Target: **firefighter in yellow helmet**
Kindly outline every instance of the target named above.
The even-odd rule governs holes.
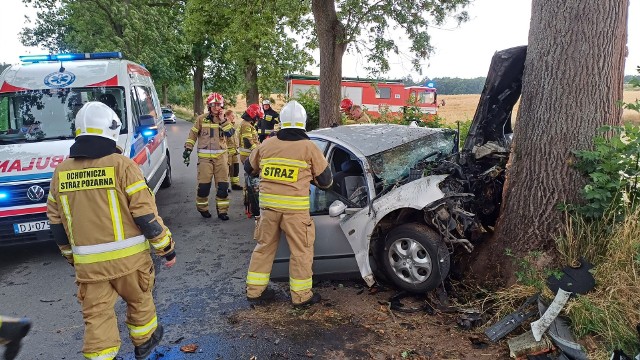
[[[114,306],[119,295],[128,305],[126,320],[136,359],[146,359],[162,339],[163,329],[157,318],[152,292],[155,276],[149,249],[153,247],[157,255],[165,258],[167,268],[176,263],[173,237],[158,214],[154,198],[137,164],[122,154],[115,144],[123,124],[112,109],[100,102],[88,102],[80,110],[75,119],[76,139],[70,150],[69,158],[56,167],[52,178],[47,203],[47,213],[55,240],[65,258],[75,269],[78,286],[77,298],[81,304],[85,327],[83,353],[86,359],[114,359],[121,345]]]
[[[240,127],[240,146],[239,151],[241,164],[245,164],[244,163],[251,153],[259,144],[259,140],[256,127],[256,123],[264,117],[264,110],[257,104],[250,104],[241,117],[243,120]]]
[[[312,292],[312,265],[314,253],[315,227],[309,212],[310,204],[309,194],[311,181],[320,188],[329,188],[332,184],[332,175],[326,159],[316,145],[310,140],[305,131],[307,117],[305,109],[297,101],[291,101],[285,105],[280,114],[281,128],[274,137],[267,139],[251,153],[249,160],[243,165],[246,173],[260,176],[259,195],[260,216],[257,220],[255,233],[257,244],[252,254],[247,277],[247,297],[252,303],[272,299],[275,291],[267,288],[274,258],[282,230],[285,234],[291,252],[289,273],[291,298],[294,306],[298,306],[316,303],[320,300],[320,295]]]
[[[240,164],[238,156],[238,139],[235,135],[227,138],[227,149],[229,160],[229,168],[231,189],[236,190],[240,190],[244,189],[239,185],[240,176],[239,178],[239,166]],[[235,126],[235,113],[231,110],[226,110],[224,114],[226,120]]]
[[[225,119],[223,112],[224,100],[220,93],[211,93],[206,100],[208,112],[199,116],[190,131],[184,146],[183,158],[188,167],[190,155],[197,141],[198,169],[198,183],[196,199],[196,208],[204,218],[210,218],[209,205],[209,197],[213,179],[217,187],[216,198],[216,207],[219,220],[229,220],[228,214],[229,202],[228,196],[229,176],[229,165],[227,149],[227,139],[234,136],[235,129],[231,123]]]
[[[3,316],[0,316],[0,344],[5,344],[6,346],[4,354],[4,360],[12,360],[16,358],[21,346],[21,340],[26,336],[30,329],[31,323],[29,319],[25,318],[20,319]]]

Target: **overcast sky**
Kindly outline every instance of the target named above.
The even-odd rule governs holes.
[[[387,78],[401,78],[408,74],[418,79],[428,76],[432,78],[439,77],[453,77],[468,78],[486,76],[491,58],[495,51],[526,44],[528,35],[530,16],[531,0],[474,0],[467,10],[471,20],[459,26],[454,23],[448,24],[439,29],[433,28],[429,30],[433,45],[436,49],[430,59],[423,62],[423,74],[419,75],[412,68],[409,56],[390,55],[391,71],[387,74]],[[19,55],[47,53],[37,48],[26,48],[18,41],[18,33],[25,25],[25,15],[34,16],[36,12],[25,7],[21,0],[2,0],[3,10],[0,16],[0,33],[3,39],[0,49],[0,62],[17,63]],[[640,0],[630,0],[628,39],[629,55],[626,62],[625,75],[637,75],[636,67],[640,65],[640,27],[637,20],[640,19]],[[367,73],[363,69],[365,59],[361,56],[346,53],[343,63],[343,76],[354,76],[366,77]],[[320,71],[315,66],[308,69],[316,74]],[[408,41],[400,44],[404,50],[408,49]],[[314,56],[319,59],[317,52]]]

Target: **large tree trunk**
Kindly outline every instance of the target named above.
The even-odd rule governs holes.
[[[259,103],[259,92],[257,82],[257,66],[255,60],[247,60],[245,67],[245,79],[247,88],[246,95],[247,105]]]
[[[165,83],[164,82],[161,86],[162,98],[162,102],[164,106],[167,106],[168,104],[168,85]]]
[[[203,114],[204,110],[203,101],[203,94],[202,94],[204,75],[204,61],[199,61],[196,65],[194,69],[193,83],[194,85],[194,115],[198,115]]]
[[[513,277],[512,260],[504,256],[504,248],[509,248],[518,259],[533,250],[540,250],[547,255],[542,259],[555,259],[554,238],[562,234],[563,218],[557,206],[563,203],[576,203],[586,180],[570,165],[575,161],[571,151],[590,148],[597,128],[603,125],[618,125],[621,118],[621,108],[615,103],[622,99],[627,22],[628,0],[607,1],[587,0],[560,2],[553,0],[533,0],[528,49],[525,63],[522,96],[514,133],[514,141],[507,176],[500,219],[497,224],[495,241],[500,253],[493,253],[493,259],[501,259],[505,277]],[[539,260],[537,265],[546,267],[545,261]]]
[[[345,36],[345,26],[338,20],[335,7],[335,2],[332,0],[312,0],[312,10],[316,26],[316,31],[319,43],[320,53],[320,127],[328,127],[335,123],[340,124],[341,119],[339,109],[339,105],[341,98],[342,60],[347,44],[344,42]]]

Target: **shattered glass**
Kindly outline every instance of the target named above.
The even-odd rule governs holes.
[[[375,175],[386,184],[391,184],[408,176],[412,168],[418,167],[422,168],[429,163],[434,163],[451,153],[456,146],[456,133],[453,131],[443,131],[441,132],[435,132],[423,137],[367,157]]]

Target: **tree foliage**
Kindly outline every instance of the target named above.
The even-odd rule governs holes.
[[[410,54],[402,54],[409,57],[415,69],[421,70],[421,62],[429,57],[433,50],[428,28],[434,25],[441,25],[451,16],[459,22],[467,21],[468,15],[463,9],[470,0],[381,0],[373,2],[358,0],[341,0],[336,3],[320,0],[312,0],[312,7],[315,23],[315,33],[317,37],[317,45],[320,49],[320,80],[324,85],[320,93],[321,109],[327,113],[321,115],[322,126],[327,126],[339,120],[339,114],[340,80],[342,76],[341,62],[345,50],[365,55],[368,64],[365,68],[375,76],[389,70],[389,53],[400,54],[400,48],[396,40],[402,37],[411,41]]]
[[[188,49],[179,41],[181,27],[176,25],[181,22],[184,5],[184,1],[175,0],[163,5],[141,0],[22,0],[25,4],[37,8],[37,14],[34,27],[25,27],[21,33],[21,42],[27,46],[42,46],[53,52],[82,52],[121,51],[125,58],[145,65],[152,73],[157,83],[167,83],[181,75],[184,69],[178,60],[182,58]]]

